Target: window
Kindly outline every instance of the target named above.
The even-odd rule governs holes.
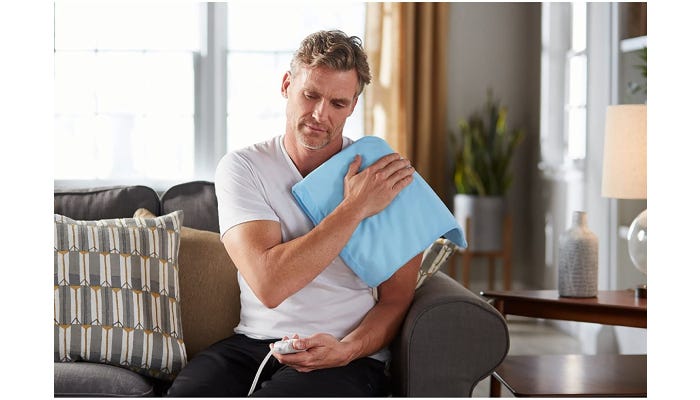
[[[542,3],[542,88],[541,139],[540,137],[542,168],[547,171],[582,170],[586,155],[587,85],[588,63],[586,38],[587,34],[587,3]]]
[[[288,70],[293,53],[303,38],[311,32],[341,28],[346,33],[364,39],[364,16],[365,8],[363,3],[346,3],[326,2],[307,7],[301,6],[297,3],[275,3],[276,13],[270,13],[270,6],[263,3],[228,3],[228,72],[229,82],[227,123],[228,131],[228,149],[232,150],[282,134],[285,127],[285,100],[280,93],[283,74]],[[362,136],[362,96],[352,116],[346,122],[344,134],[355,139]]]
[[[147,178],[158,180],[191,178],[194,166],[192,147],[194,136],[193,54],[198,51],[199,32],[197,7],[195,3],[170,4],[165,14],[159,5],[119,5],[55,2],[55,140],[54,175],[56,179],[81,180],[97,180],[106,179],[127,181],[134,178]]]
[[[567,74],[568,78],[566,88],[567,93],[565,113],[566,117],[566,147],[567,161],[582,162],[586,156],[586,100],[587,78],[586,28],[587,23],[585,2],[571,3],[572,12],[571,25],[571,46],[567,54]]]
[[[54,2],[55,115],[54,178],[58,186],[93,185],[107,183],[139,183],[160,186],[192,179],[212,179],[217,160],[227,151],[281,134],[284,129],[284,100],[280,94],[281,79],[289,64],[293,52],[306,34],[319,29],[339,29],[363,39],[365,6],[362,2],[293,4],[172,2],[168,3],[126,3]],[[362,99],[346,124],[345,134],[356,139],[362,135]],[[217,58],[219,49],[223,55],[221,63]]]

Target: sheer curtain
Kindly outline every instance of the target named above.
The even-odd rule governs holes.
[[[367,134],[383,137],[395,150],[410,160],[421,175],[445,202],[447,195],[447,165],[445,161],[447,135],[446,122],[446,49],[448,14],[449,3],[415,3],[382,2],[367,4],[366,34],[365,45],[373,75],[373,81],[365,90],[365,126]]]

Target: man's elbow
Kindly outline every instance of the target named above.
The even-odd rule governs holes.
[[[277,308],[286,298],[280,294],[279,288],[275,288],[275,285],[271,285],[267,288],[261,287],[255,288],[251,288],[253,292],[258,299],[266,308],[271,309]]]

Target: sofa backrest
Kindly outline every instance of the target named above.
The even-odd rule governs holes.
[[[138,208],[145,208],[157,216],[164,215],[177,210],[184,210],[184,220],[183,225],[192,228],[219,233],[218,214],[218,204],[216,199],[214,182],[204,181],[193,181],[176,185],[166,190],[161,196],[152,188],[140,185],[130,186],[116,186],[74,190],[56,189],[54,193],[54,212],[76,220],[92,220],[116,218],[130,218]]]
[[[184,225],[196,229],[205,230],[219,233],[218,210],[218,205],[215,193],[215,188],[214,183],[205,181],[194,181],[173,186],[163,193],[160,199],[161,213],[166,214],[178,210],[184,210]]]
[[[54,190],[54,212],[76,220],[93,220],[119,218],[131,218],[137,209],[144,208],[156,215],[161,215],[160,199],[157,193],[150,187],[139,185],[135,186],[117,186],[72,190]]]

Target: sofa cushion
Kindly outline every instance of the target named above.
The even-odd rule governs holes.
[[[98,188],[74,190],[54,190],[54,213],[69,217],[75,220],[91,220],[121,218],[130,218],[137,208],[145,208],[157,215],[161,214],[160,200],[156,192],[148,186],[114,186]]]
[[[227,253],[218,233],[184,227],[181,229],[179,260],[179,275],[182,323],[185,342],[189,359],[208,346],[231,335],[239,320],[240,312],[240,291],[237,278],[237,269]],[[154,215],[147,210],[141,209],[136,211],[134,217],[148,218]]]
[[[178,210],[183,210],[185,217],[183,225],[188,227],[215,232],[219,232],[218,211],[214,183],[205,181],[194,181],[173,186],[163,193],[161,200],[161,212],[165,214]],[[144,207],[157,215],[157,210]]]
[[[154,396],[154,387],[148,378],[123,368],[109,365],[84,362],[76,362],[72,363],[54,363],[54,397],[147,397]]]
[[[178,271],[178,257],[182,212],[178,211],[161,217],[150,219],[127,218],[92,221],[77,221],[58,214],[54,215],[54,334],[54,361],[62,362],[79,361],[91,361],[126,367],[144,375],[171,380],[187,362],[180,317]]]

